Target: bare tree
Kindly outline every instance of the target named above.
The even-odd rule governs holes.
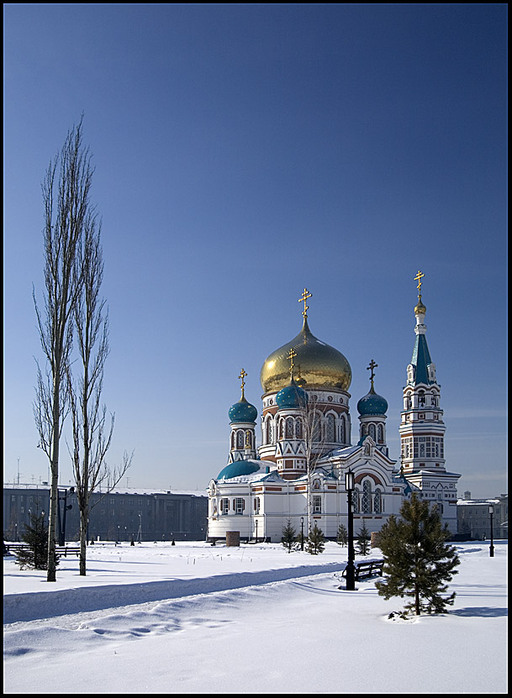
[[[86,575],[87,530],[91,504],[91,495],[102,483],[107,483],[107,493],[117,485],[131,464],[132,457],[125,453],[121,467],[110,470],[105,459],[111,443],[114,426],[114,414],[107,420],[106,406],[101,403],[105,361],[109,352],[109,325],[104,300],[100,299],[100,291],[103,278],[103,261],[101,245],[101,227],[91,209],[85,223],[83,240],[80,250],[80,265],[83,276],[82,291],[75,305],[74,314],[77,349],[79,358],[80,376],[74,379],[71,370],[67,372],[68,393],[72,418],[73,448],[71,452],[80,518],[80,575]]]
[[[323,411],[316,403],[311,394],[306,392],[307,398],[303,399],[299,399],[300,415],[302,430],[302,435],[306,468],[307,484],[307,496],[306,507],[308,536],[311,532],[313,527],[313,489],[312,482],[314,473],[317,469],[319,460],[324,453],[325,449],[325,434],[322,428]]]
[[[33,296],[41,344],[47,365],[44,373],[38,363],[36,395],[34,406],[34,416],[39,435],[39,444],[49,459],[51,478],[48,536],[48,558],[47,581],[56,581],[55,549],[56,522],[57,518],[60,445],[63,423],[69,407],[66,387],[66,375],[69,369],[73,340],[72,314],[82,286],[82,277],[77,254],[89,208],[89,196],[92,174],[88,152],[82,148],[82,121],[68,133],[62,151],[49,166],[42,187],[45,214],[44,233],[44,312],[39,308],[34,290]],[[58,183],[55,178],[59,166]]]

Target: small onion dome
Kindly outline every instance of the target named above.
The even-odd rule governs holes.
[[[237,460],[225,466],[218,476],[216,480],[225,479],[230,479],[235,477],[251,475],[260,469],[260,465],[254,461],[248,460]]]
[[[426,307],[422,302],[420,296],[420,298],[417,305],[415,306],[414,311],[415,315],[423,314],[424,316],[426,313]]]
[[[257,409],[243,397],[229,409],[228,414],[231,423],[255,423],[257,416]]]
[[[276,402],[279,408],[304,408],[308,401],[308,396],[305,390],[302,388],[292,379],[290,384],[280,390],[276,396]]]
[[[360,415],[384,415],[388,408],[388,404],[385,398],[375,393],[372,387],[369,393],[358,401],[357,405],[357,409]]]

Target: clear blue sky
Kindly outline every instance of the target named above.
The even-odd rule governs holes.
[[[507,72],[507,4],[4,4],[4,480],[34,482],[47,479],[47,461],[40,450],[32,413],[37,359],[42,359],[32,299],[32,287],[42,300],[42,180],[50,160],[60,150],[69,129],[84,115],[84,141],[92,152],[95,169],[92,198],[102,219],[105,272],[103,294],[109,306],[111,352],[106,366],[104,400],[117,419],[109,464],[119,464],[124,450],[135,451],[129,486],[203,490],[227,463],[229,429],[228,408],[240,398],[239,370],[246,369],[246,398],[261,411],[259,372],[267,355],[299,333],[302,317],[298,300],[305,286],[312,292],[308,319],[313,334],[342,351],[352,366],[351,407],[354,439],[358,425],[356,403],[369,390],[369,360],[377,361],[375,388],[389,403],[387,430],[391,456],[399,459],[398,425],[404,384],[415,338],[416,271],[422,269],[428,343],[441,388],[445,414],[447,470],[462,473],[458,491],[486,498],[507,491]],[[64,449],[61,482],[72,477]]]

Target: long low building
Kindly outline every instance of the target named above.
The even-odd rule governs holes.
[[[459,499],[457,503],[457,526],[459,535],[464,536],[470,539],[479,540],[489,539],[491,535],[491,520],[490,507],[492,507],[492,534],[495,539],[508,539],[508,494],[504,494],[488,499],[472,499],[469,492],[464,492],[464,499]]]
[[[88,536],[88,540],[135,541],[205,540],[207,532],[207,521],[208,499],[205,492],[178,492],[150,489],[118,488],[109,493],[98,492],[92,493]],[[45,484],[4,484],[3,523],[4,539],[8,541],[20,541],[31,514],[49,511],[49,486]],[[79,537],[79,514],[75,492],[68,486],[59,488],[59,513],[58,530],[65,533],[65,541],[77,541]]]

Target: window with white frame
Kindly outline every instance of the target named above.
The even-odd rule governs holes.
[[[220,513],[223,515],[227,515],[229,511],[229,499],[227,498],[222,498],[220,501]]]
[[[376,487],[374,495],[374,511],[377,515],[378,514],[382,513],[382,494],[380,489]]]
[[[259,514],[260,512],[260,497],[255,497],[254,502],[254,512],[255,514]]]
[[[234,499],[234,508],[235,514],[243,514],[245,507],[245,499],[240,497],[238,497]]]
[[[315,514],[321,513],[321,496],[317,495],[313,495],[313,513],[317,513]]]
[[[370,481],[366,480],[363,484],[362,507],[363,513],[371,513],[371,485]]]

